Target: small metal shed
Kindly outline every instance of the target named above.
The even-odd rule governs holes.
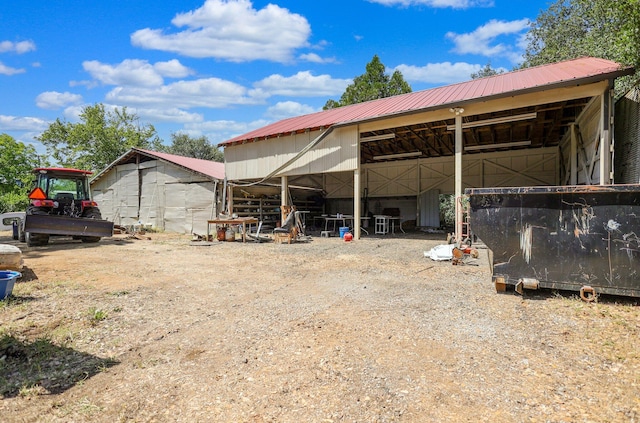
[[[125,226],[138,224],[160,230],[181,233],[206,233],[208,219],[214,218],[220,209],[220,202],[225,173],[223,163],[133,148],[94,177],[91,182],[93,197],[99,204],[103,217],[119,225]]]

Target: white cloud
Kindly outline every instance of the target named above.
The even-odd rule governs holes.
[[[508,35],[520,34],[529,27],[529,19],[521,19],[523,20],[507,21],[492,20],[470,33],[460,34],[452,32],[447,33],[446,36],[454,42],[455,46],[453,51],[460,54],[474,54],[483,55],[489,57],[498,57],[496,56],[508,57],[513,61],[519,57],[519,53],[515,52],[513,46],[495,42],[498,37]],[[520,36],[516,45],[520,48],[522,42]]]
[[[474,7],[494,7],[494,0],[367,0],[373,3],[381,4],[387,6],[396,6],[396,5],[404,7],[415,6],[425,6],[437,8],[445,8],[464,9]]]
[[[452,63],[450,62],[444,62],[440,63],[431,63],[421,67],[401,64],[393,70],[398,70],[402,73],[404,78],[409,82],[419,82],[433,84],[447,84],[470,80],[471,74],[479,71],[483,66],[476,64],[471,64],[463,62]]]
[[[52,110],[57,110],[70,105],[76,105],[82,103],[82,96],[80,95],[67,92],[62,93],[54,91],[40,93],[36,98],[36,105],[40,108]]]
[[[349,79],[334,79],[329,75],[324,75],[314,76],[308,71],[301,71],[294,75],[289,77],[275,74],[255,83],[253,86],[268,95],[276,95],[300,97],[325,97],[340,94],[345,90],[346,86],[353,81]]]
[[[299,57],[301,60],[309,62],[321,64],[332,63],[337,63],[337,61],[335,57],[325,58],[322,57],[317,54],[313,53],[310,53],[306,54],[301,54]]]
[[[1,61],[0,63],[0,74],[5,75],[11,76],[12,75],[23,73],[25,72],[25,69],[22,69],[14,68],[4,65]]]
[[[49,122],[39,118],[29,117],[19,117],[3,115],[0,115],[0,130],[7,131],[26,131],[41,132],[48,128]]]
[[[192,74],[193,72],[188,68],[183,65],[176,59],[174,59],[164,62],[158,62],[153,65],[156,71],[160,74],[166,77],[175,78],[182,78]]]
[[[166,33],[162,30],[146,28],[134,32],[131,36],[132,45],[139,47],[173,52],[187,56],[200,58],[211,57],[237,62],[263,59],[278,62],[287,62],[291,60],[295,49],[307,46],[311,30],[309,23],[303,16],[292,13],[287,9],[271,4],[259,10],[254,9],[251,0],[206,0],[203,6],[193,11],[179,14],[171,21],[175,27],[187,27],[182,32]]]
[[[152,108],[136,108],[132,110],[135,114],[144,119],[156,122],[187,123],[202,122],[204,119],[202,114],[198,113],[192,113],[176,108],[162,108],[158,109]]]
[[[209,78],[190,81],[179,81],[171,84],[154,87],[116,87],[105,96],[107,101],[117,104],[124,104],[155,108],[166,106],[186,109],[196,107],[221,108],[236,105],[259,104],[263,99],[250,96],[246,88],[238,84],[217,78]]]
[[[18,54],[22,54],[26,53],[30,51],[35,51],[36,49],[35,43],[31,41],[12,42],[10,41],[0,41],[0,53],[10,52],[14,52]]]
[[[283,102],[279,102],[273,106],[272,106],[267,109],[266,116],[275,120],[280,120],[295,116],[299,116],[312,113],[319,111],[318,110],[308,105],[302,104],[297,102],[289,101],[285,101]]]
[[[169,77],[174,78],[185,77],[193,72],[184,66],[176,59],[166,62],[159,62],[152,64],[145,60],[131,59],[127,59],[116,65],[105,64],[95,60],[83,62],[83,67],[93,78],[106,85],[143,86],[157,86],[162,85],[164,81],[163,77]]]

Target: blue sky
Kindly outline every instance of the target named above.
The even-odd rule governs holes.
[[[214,144],[281,119],[318,111],[330,97],[337,100],[353,77],[363,74],[366,65],[376,53],[390,72],[398,68],[415,91],[464,81],[488,62],[495,68],[510,70],[520,63],[529,22],[550,5],[549,0],[326,0],[322,1],[278,0],[269,1],[232,0],[130,1],[34,0],[4,3],[0,10],[0,131],[45,152],[35,139],[56,117],[73,123],[84,106],[102,103],[107,107],[123,107],[139,116],[141,123],[153,124],[167,145],[173,132],[185,132],[194,136],[205,135]]]

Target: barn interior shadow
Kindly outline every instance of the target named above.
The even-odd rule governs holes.
[[[0,336],[0,357],[4,358],[0,365],[0,398],[9,398],[19,396],[23,390],[33,390],[38,394],[60,394],[80,382],[88,379],[100,372],[119,363],[114,360],[101,358],[69,348],[57,345],[47,339],[37,339],[33,341],[23,341],[7,334]]]

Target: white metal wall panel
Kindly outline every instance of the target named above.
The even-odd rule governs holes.
[[[93,198],[98,204],[101,214],[104,220],[105,219],[113,222],[114,214],[114,190],[103,185],[95,189],[92,189],[92,194]]]
[[[126,164],[115,167],[117,181],[114,192],[115,206],[115,219],[121,224],[126,225],[134,223],[138,221],[139,198],[139,183],[137,169],[135,164]]]
[[[599,153],[598,149],[600,138],[600,130],[601,124],[600,119],[601,109],[600,96],[595,96],[576,120],[578,138],[576,155],[577,165],[577,184],[599,184],[600,180],[599,171]],[[562,159],[563,159],[562,167],[564,174],[560,176],[563,183],[568,184],[571,168],[571,131],[567,131],[561,142]]]
[[[558,148],[534,149],[467,155],[463,155],[463,188],[474,187],[493,187],[543,185],[556,185],[559,173],[558,164]],[[419,195],[422,193],[434,190],[444,193],[454,193],[455,166],[453,157],[441,157],[443,158],[424,159],[366,165],[363,169],[370,197]],[[327,186],[327,189],[337,190],[332,186]],[[342,178],[350,177],[352,180],[352,175],[346,175]],[[347,182],[342,180],[343,185]]]
[[[98,203],[103,218],[112,221],[117,224],[125,225],[134,223],[138,221],[138,190],[139,184],[138,179],[137,168],[135,164],[126,164],[116,166],[106,175],[99,181],[92,185],[92,189],[95,199]]]
[[[420,184],[419,191],[421,193],[435,190],[440,192],[449,193],[454,192],[455,182],[455,166],[453,157],[443,158],[439,158],[420,160],[419,165]],[[464,155],[463,157],[463,168],[464,166]]]
[[[164,227],[166,231],[182,233],[188,232],[186,219],[187,215],[186,208],[185,208],[187,192],[186,193],[187,186],[186,184],[176,183],[172,183],[164,185],[165,190],[166,202],[164,209]]]
[[[140,207],[139,218],[142,223],[158,228],[163,227],[160,221],[162,214],[159,214],[158,209],[160,204],[159,199],[158,169],[157,166],[141,168],[139,171],[142,179],[142,183],[140,197]],[[152,162],[157,165],[157,160]]]
[[[92,197],[98,204],[102,217],[112,222],[115,214],[114,195],[114,188],[116,181],[116,172],[111,171],[95,183],[91,185]]]
[[[353,198],[354,191],[353,180],[353,172],[343,172],[341,173],[329,173],[325,175],[325,189],[327,198]]]
[[[165,230],[172,232],[205,234],[207,227],[207,220],[212,218],[212,212],[214,197],[214,181],[198,183],[172,183],[164,185],[167,202],[164,209],[164,224]]]
[[[417,195],[419,191],[419,187],[418,166],[416,161],[402,161],[400,162],[390,162],[375,166],[368,167],[366,178],[370,197],[387,196],[406,196]]]
[[[307,133],[298,134],[241,145],[224,147],[226,176],[231,180],[256,179],[266,176],[291,159],[317,137],[321,135],[320,130]],[[288,176],[301,175],[312,173],[342,172],[356,169],[358,158],[358,135],[357,126],[338,128],[334,130],[313,149],[308,152],[281,173]]]
[[[205,234],[207,227],[207,220],[214,218],[212,211],[214,207],[214,181],[188,184],[186,191],[186,199],[185,208],[187,212],[186,221],[186,232],[201,234]]]
[[[559,176],[558,167],[558,148],[548,148],[546,149],[531,149],[497,153],[476,159],[482,162],[478,163],[482,170],[482,178],[477,182],[468,177],[462,183],[469,187],[496,187],[557,185]]]
[[[158,166],[162,170],[160,170],[164,176],[163,180],[165,184],[180,182],[178,183],[189,182],[203,182],[211,180],[201,175],[183,168],[167,163],[163,162],[159,162]]]

